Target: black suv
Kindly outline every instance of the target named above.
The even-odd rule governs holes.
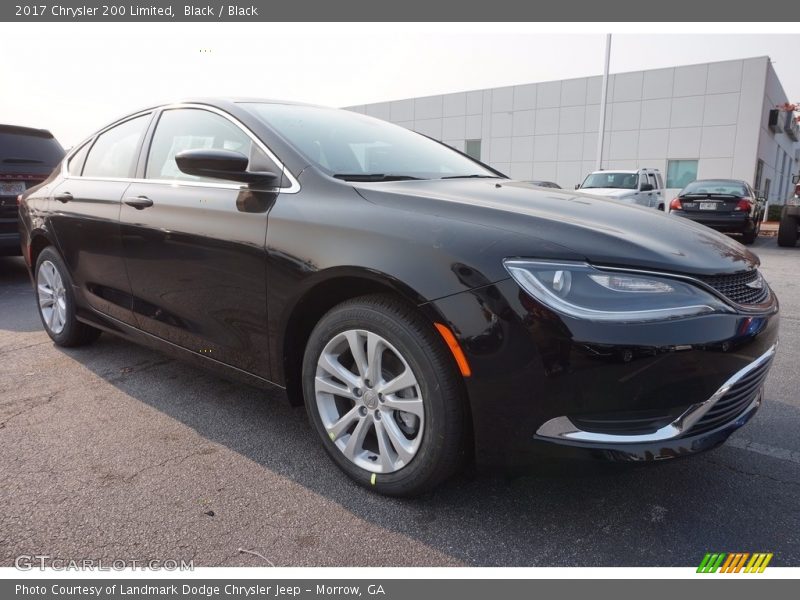
[[[17,213],[17,197],[28,189],[43,182],[64,157],[64,150],[48,130],[0,124],[0,255],[21,255]]]

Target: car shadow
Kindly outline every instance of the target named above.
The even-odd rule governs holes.
[[[301,407],[290,407],[281,391],[267,392],[235,383],[105,334],[90,348],[61,350],[132,398],[188,426],[210,442],[223,445],[269,471],[281,475],[333,501],[367,521],[419,541],[466,564],[478,566],[695,566],[709,549],[749,551],[760,548],[776,553],[776,565],[792,558],[800,561],[800,542],[771,533],[796,529],[798,516],[794,503],[798,464],[786,478],[795,488],[789,499],[764,471],[769,458],[728,446],[694,459],[681,459],[647,467],[617,466],[594,462],[572,463],[545,461],[541,467],[522,474],[478,474],[469,469],[426,496],[408,501],[382,497],[351,483],[325,454]],[[774,524],[767,528],[758,516],[766,506]],[[781,405],[791,412],[789,423],[798,423],[800,412],[793,406]],[[778,470],[788,466],[778,460]]]
[[[36,307],[36,302],[25,263],[21,257],[0,257],[0,331],[21,332],[30,332],[42,330],[42,325]]]

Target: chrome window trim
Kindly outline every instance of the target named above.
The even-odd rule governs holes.
[[[751,371],[773,358],[778,344],[774,344],[763,354],[730,377],[710,398],[689,408],[671,423],[651,433],[631,435],[588,432],[580,429],[565,415],[548,420],[537,429],[535,437],[602,444],[620,444],[658,442],[676,438],[688,431],[741,379]],[[750,410],[760,402],[760,393],[747,408],[733,418],[731,422]]]
[[[149,183],[165,185],[199,187],[238,190],[248,189],[247,184],[222,183],[168,179],[138,178],[86,177],[82,175],[75,175],[68,172],[67,166],[72,157],[87,141],[92,140],[114,127],[132,119],[143,116],[158,110],[162,111],[178,109],[196,109],[205,110],[223,117],[241,130],[246,135],[277,165],[281,172],[290,181],[290,186],[285,188],[278,187],[268,188],[267,191],[283,194],[294,194],[299,192],[301,188],[299,182],[291,172],[277,157],[253,132],[237,119],[228,113],[214,106],[192,103],[174,103],[144,110],[125,117],[105,127],[77,145],[67,154],[62,162],[61,174],[64,179],[77,179],[91,181],[107,181],[137,183]]]

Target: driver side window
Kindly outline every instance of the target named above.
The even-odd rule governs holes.
[[[248,170],[281,172],[278,168],[244,131],[222,116],[202,109],[187,108],[166,110],[160,116],[149,150],[145,175],[146,179],[222,182],[218,179],[194,176],[184,173],[176,166],[175,155],[182,151],[196,149],[218,149],[238,152],[248,157],[249,161]]]

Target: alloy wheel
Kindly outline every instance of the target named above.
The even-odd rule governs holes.
[[[58,335],[63,330],[66,323],[66,292],[62,278],[55,265],[50,261],[46,260],[41,263],[37,275],[37,292],[40,310],[45,325],[52,334]]]
[[[318,359],[314,383],[316,404],[320,417],[329,437],[346,458],[359,467],[375,473],[392,473],[408,465],[419,449],[425,424],[424,402],[417,379],[407,361],[389,341],[376,333],[364,330],[347,330],[336,335],[325,346]]]

